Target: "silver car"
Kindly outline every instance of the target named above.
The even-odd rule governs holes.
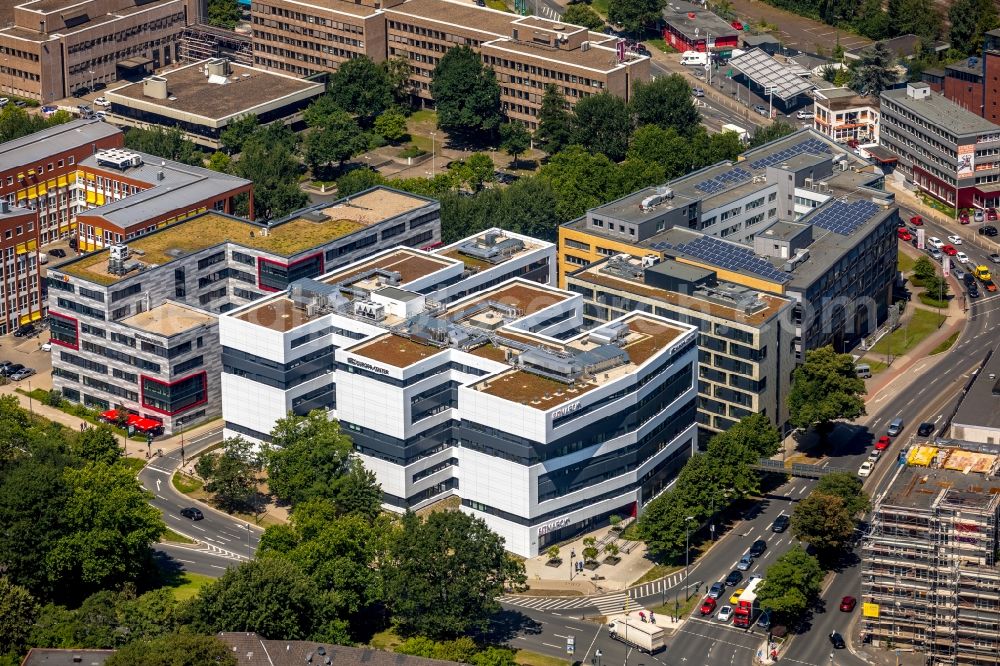
[[[31,368],[25,367],[13,373],[10,378],[15,381],[20,381],[29,377],[35,374],[37,372]]]

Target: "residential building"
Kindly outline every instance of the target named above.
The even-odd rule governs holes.
[[[911,60],[919,56],[924,50],[939,54],[943,54],[949,50],[951,44],[946,42],[931,40],[912,34],[907,34],[879,41],[897,58],[904,60]],[[873,47],[870,43],[869,45],[853,49],[845,52],[844,59],[852,61],[860,61],[863,55]]]
[[[0,336],[16,331],[19,326],[41,319],[43,310],[42,294],[39,276],[39,261],[36,229],[37,219],[36,211],[11,205],[5,200],[0,200],[0,254],[3,258],[0,270]]]
[[[160,422],[168,435],[183,426],[217,417],[221,411],[220,378],[222,367],[217,318],[219,314],[288,287],[294,280],[317,276],[327,270],[396,244],[432,242],[440,235],[439,203],[386,188],[376,188],[343,200],[316,207],[264,226],[222,213],[208,212],[58,265],[47,272],[54,387],[70,400],[105,409],[123,406],[127,412]]]
[[[37,211],[38,219],[35,234],[37,244],[42,245],[71,235],[75,230],[75,216],[78,209],[77,182],[79,164],[98,150],[120,148],[125,144],[122,132],[109,124],[94,120],[73,120],[0,145],[0,198],[7,200],[9,204],[28,208]]]
[[[566,286],[568,273],[606,257],[621,254],[672,260],[714,271],[718,280],[791,299],[795,354],[799,361],[806,350],[832,344],[839,350],[849,349],[886,318],[896,267],[898,212],[892,195],[883,191],[884,175],[880,169],[815,131],[805,129],[744,153],[736,163],[722,162],[657,187],[650,187],[588,211],[585,216],[559,227],[560,285]]]
[[[79,89],[116,82],[123,72],[119,65],[131,66],[128,61],[149,60],[154,69],[176,61],[178,39],[186,24],[198,14],[199,0],[81,0],[70,2],[63,0],[27,0],[13,8],[13,24],[0,30],[0,95],[8,93],[45,102],[67,97]]]
[[[21,666],[99,666],[107,661],[114,654],[115,650],[43,648],[42,648],[31,648],[21,663]]]
[[[668,44],[679,51],[696,51],[700,52],[730,50],[738,46],[740,31],[701,4],[696,4],[682,0],[672,0],[661,10],[664,23],[663,38]]]
[[[950,422],[950,436],[954,439],[981,444],[1000,445],[1000,378],[1000,354],[994,352],[975,376],[971,385],[962,397],[957,409]]]
[[[1000,496],[994,480],[1000,471],[1000,447],[951,440],[917,441],[905,452],[905,463],[893,471],[887,491],[878,496],[862,546],[861,600],[867,606],[860,625],[864,640],[876,647],[919,653],[929,663],[962,666],[995,666],[1000,663],[1000,579],[998,527]]]
[[[871,143],[879,144],[879,118],[880,112],[878,99],[859,95],[847,87],[818,89],[814,91],[813,124],[814,129],[837,142],[852,145]]]
[[[1000,126],[950,101],[943,96],[932,92],[929,85],[921,82],[908,84],[906,89],[888,90],[881,94],[880,144],[898,157],[897,170],[922,191],[950,206],[987,208],[1000,205]]]
[[[221,147],[220,136],[232,121],[249,114],[256,115],[261,125],[279,121],[288,124],[302,120],[302,110],[325,91],[324,83],[307,81],[288,75],[233,63],[223,57],[192,63],[109,90],[105,95],[111,104],[109,120],[116,124],[143,127],[157,126],[180,129],[186,139],[203,146],[217,150]]]
[[[719,280],[715,271],[670,260],[661,261],[654,257],[638,259],[622,253],[567,274],[567,288],[584,297],[584,327],[598,327],[633,310],[648,312],[699,328],[698,421],[703,433],[709,435],[725,430],[743,417],[756,413],[765,414],[783,431],[788,419],[786,399],[795,362],[791,303],[789,299]]]

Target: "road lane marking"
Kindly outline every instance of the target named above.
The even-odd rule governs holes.
[[[561,649],[561,646],[559,646],[543,642],[541,642],[541,644],[546,646],[551,647],[555,649]]]
[[[217,565],[211,564],[210,566],[216,568],[223,569],[227,568],[219,565]]]
[[[192,524],[191,527],[207,533],[207,529],[206,531],[205,529]]]

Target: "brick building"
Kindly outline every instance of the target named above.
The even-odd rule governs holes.
[[[711,51],[728,50],[739,46],[740,31],[702,5],[679,0],[673,0],[661,11],[664,23],[663,38],[668,44],[679,51]]]
[[[34,210],[10,205],[6,200],[0,200],[0,253],[3,257],[0,284],[0,336],[12,332],[20,326],[41,319],[43,307],[40,281],[36,230],[37,216]]]

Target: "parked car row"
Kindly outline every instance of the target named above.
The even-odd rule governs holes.
[[[16,364],[9,361],[0,361],[0,375],[14,381],[21,381],[37,373],[33,368],[26,367],[22,364]]]

